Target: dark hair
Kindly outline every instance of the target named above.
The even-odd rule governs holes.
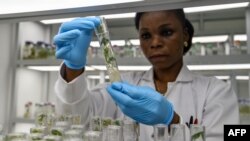
[[[187,19],[186,19],[183,9],[174,9],[172,10],[168,10],[166,11],[171,11],[175,13],[177,17],[183,25],[184,29],[186,29],[189,35],[188,46],[186,47],[184,47],[183,54],[187,53],[191,47],[192,45],[192,40],[194,32],[194,30],[193,26],[189,20]],[[147,13],[145,12],[140,12],[136,13],[136,15],[134,21],[135,19],[135,25],[137,30],[139,30],[139,23],[141,18],[144,13]]]

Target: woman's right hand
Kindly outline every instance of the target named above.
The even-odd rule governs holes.
[[[68,68],[75,69],[81,69],[85,67],[86,63],[86,59],[88,48],[90,44],[92,37],[93,32],[96,27],[100,25],[100,19],[97,17],[88,17],[84,18],[78,18],[73,20],[69,22],[64,23],[60,26],[58,34],[54,36],[54,43],[56,46],[56,58],[61,59],[63,59],[65,64]]]

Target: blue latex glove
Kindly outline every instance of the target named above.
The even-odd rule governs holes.
[[[88,48],[90,45],[94,28],[100,25],[100,19],[96,17],[87,17],[85,18],[79,18],[72,20],[73,21],[63,23],[60,27],[59,32],[54,38],[54,43],[57,47],[56,52],[56,57],[59,59],[64,59],[64,62],[67,67],[74,69],[80,69],[85,67],[86,63],[86,59]]]
[[[115,82],[110,85],[107,88],[108,93],[110,94],[113,99],[123,112],[124,114],[141,123],[151,125],[160,124],[164,124],[169,125],[173,119],[174,113],[173,107],[171,103],[163,96],[150,87],[141,86],[137,86],[131,85],[127,83],[121,82]]]

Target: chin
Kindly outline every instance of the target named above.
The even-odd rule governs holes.
[[[168,69],[172,66],[169,64],[164,64],[160,63],[158,64],[152,64],[154,69]]]

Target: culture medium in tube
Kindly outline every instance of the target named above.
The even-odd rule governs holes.
[[[95,32],[98,38],[101,48],[102,48],[105,60],[106,66],[109,76],[111,82],[120,81],[121,81],[121,79],[117,64],[116,59],[114,53],[112,49],[111,40],[110,42],[109,32],[107,27],[105,18],[103,17],[99,17],[101,21],[100,26],[95,29]]]

